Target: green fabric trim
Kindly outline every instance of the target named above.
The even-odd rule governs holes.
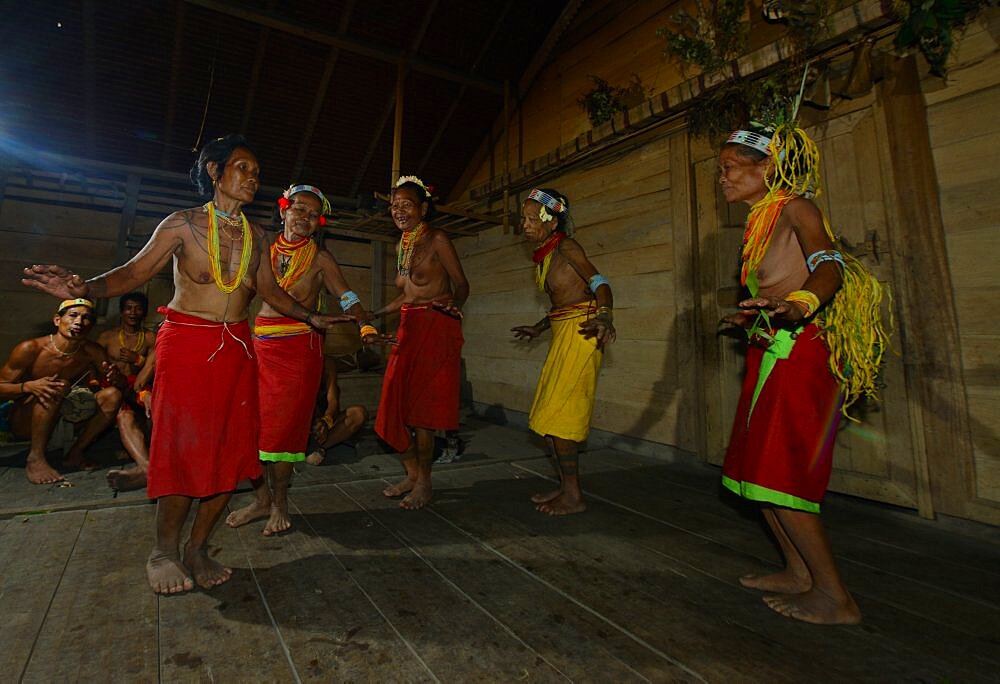
[[[755,389],[752,397],[750,409],[748,412],[747,425],[749,427],[751,417],[756,403],[765,383],[773,369],[777,360],[789,358],[795,343],[798,334],[805,326],[800,326],[793,330],[782,328],[775,333],[769,345],[765,350],[762,358]]]
[[[305,456],[304,452],[290,453],[292,452],[271,452],[259,451],[259,458],[261,461],[274,462],[300,462],[305,461]]]
[[[820,513],[820,504],[778,491],[747,482],[739,482],[723,475],[722,480],[723,486],[741,497],[755,501],[772,503],[776,505],[812,513]]]

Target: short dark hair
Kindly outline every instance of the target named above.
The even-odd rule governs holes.
[[[433,198],[423,187],[417,183],[411,181],[407,181],[393,188],[390,194],[390,198],[399,190],[405,188],[413,189],[416,193],[421,203],[427,202],[428,208],[425,216],[425,220],[429,221],[436,215],[436,211]]]
[[[121,296],[119,300],[119,313],[123,312],[127,301],[133,301],[141,305],[145,313],[148,313],[148,298],[146,294],[140,291],[133,291]]]
[[[722,145],[721,149],[733,149],[738,156],[751,159],[756,162],[760,162],[770,157],[770,155],[757,149],[741,143],[731,142],[727,142]]]
[[[189,175],[192,182],[201,196],[207,198],[213,196],[213,180],[207,170],[207,162],[215,162],[218,166],[218,173],[221,175],[230,157],[237,148],[244,148],[253,153],[245,137],[239,134],[232,133],[206,143],[201,150],[197,159],[190,171]]]

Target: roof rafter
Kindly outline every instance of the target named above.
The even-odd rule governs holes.
[[[378,60],[398,64],[402,63],[408,68],[443,79],[466,84],[473,87],[501,95],[503,91],[502,84],[453,67],[409,54],[393,46],[381,45],[342,34],[317,29],[311,26],[290,21],[282,17],[273,16],[269,13],[254,11],[225,0],[184,0],[189,3],[288,33]]]
[[[174,127],[176,112],[177,93],[180,89],[179,85],[184,41],[184,30],[185,4],[179,0],[174,0],[175,22],[171,62],[171,67],[167,107],[165,119],[163,140],[164,144],[161,157],[161,167],[165,169],[169,167],[170,152],[173,145]]]
[[[325,65],[323,73],[319,81],[313,103],[308,120],[302,135],[302,140],[293,167],[292,176],[288,181],[296,182],[302,171],[312,138],[325,101],[331,78],[340,54],[340,47],[331,46]],[[349,0],[342,13],[338,25],[338,33],[345,34],[350,21],[350,17],[353,12],[355,1]]]

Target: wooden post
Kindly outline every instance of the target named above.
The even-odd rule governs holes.
[[[504,80],[504,127],[503,131],[504,141],[503,182],[503,234],[508,234],[510,229],[509,216],[509,202],[510,170],[509,166],[510,158],[510,115],[509,111],[510,101],[510,84],[509,80]]]
[[[127,179],[125,200],[122,211],[119,227],[116,250],[116,263],[123,263],[129,259],[127,241],[134,228],[139,190],[141,178],[138,174],[130,173]]]
[[[894,191],[891,199],[896,219],[889,245],[900,261],[895,271],[895,290],[901,313],[898,329],[903,356],[908,398],[916,430],[923,432],[914,441],[915,447],[925,444],[925,454],[915,454],[918,502],[922,516],[932,516],[934,510],[966,518],[975,495],[972,446],[961,361],[959,333],[948,264],[944,229],[925,106],[915,57],[892,61],[887,80],[879,85],[878,105],[882,111]]]
[[[385,274],[385,250],[383,242],[374,240],[370,243],[371,251],[371,271],[370,275],[371,285],[371,310],[376,311],[380,309],[384,306],[384,295],[383,297]]]
[[[398,65],[396,90],[393,150],[392,167],[390,184],[390,188],[394,187],[396,182],[401,174],[401,150],[403,119],[404,95],[404,89],[406,70],[405,64],[401,61]]]

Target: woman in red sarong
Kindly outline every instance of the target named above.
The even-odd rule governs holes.
[[[382,491],[388,497],[404,496],[399,506],[408,509],[419,509],[426,505],[432,497],[431,468],[435,430],[457,430],[458,425],[460,361],[463,338],[461,330],[462,307],[469,295],[469,286],[453,244],[443,230],[429,228],[426,221],[433,217],[433,201],[430,190],[416,176],[403,176],[397,181],[391,195],[390,209],[395,225],[403,233],[397,250],[397,285],[403,293],[376,314],[400,310],[400,320],[396,341],[387,364],[375,427],[376,433],[402,455],[407,477]]]

